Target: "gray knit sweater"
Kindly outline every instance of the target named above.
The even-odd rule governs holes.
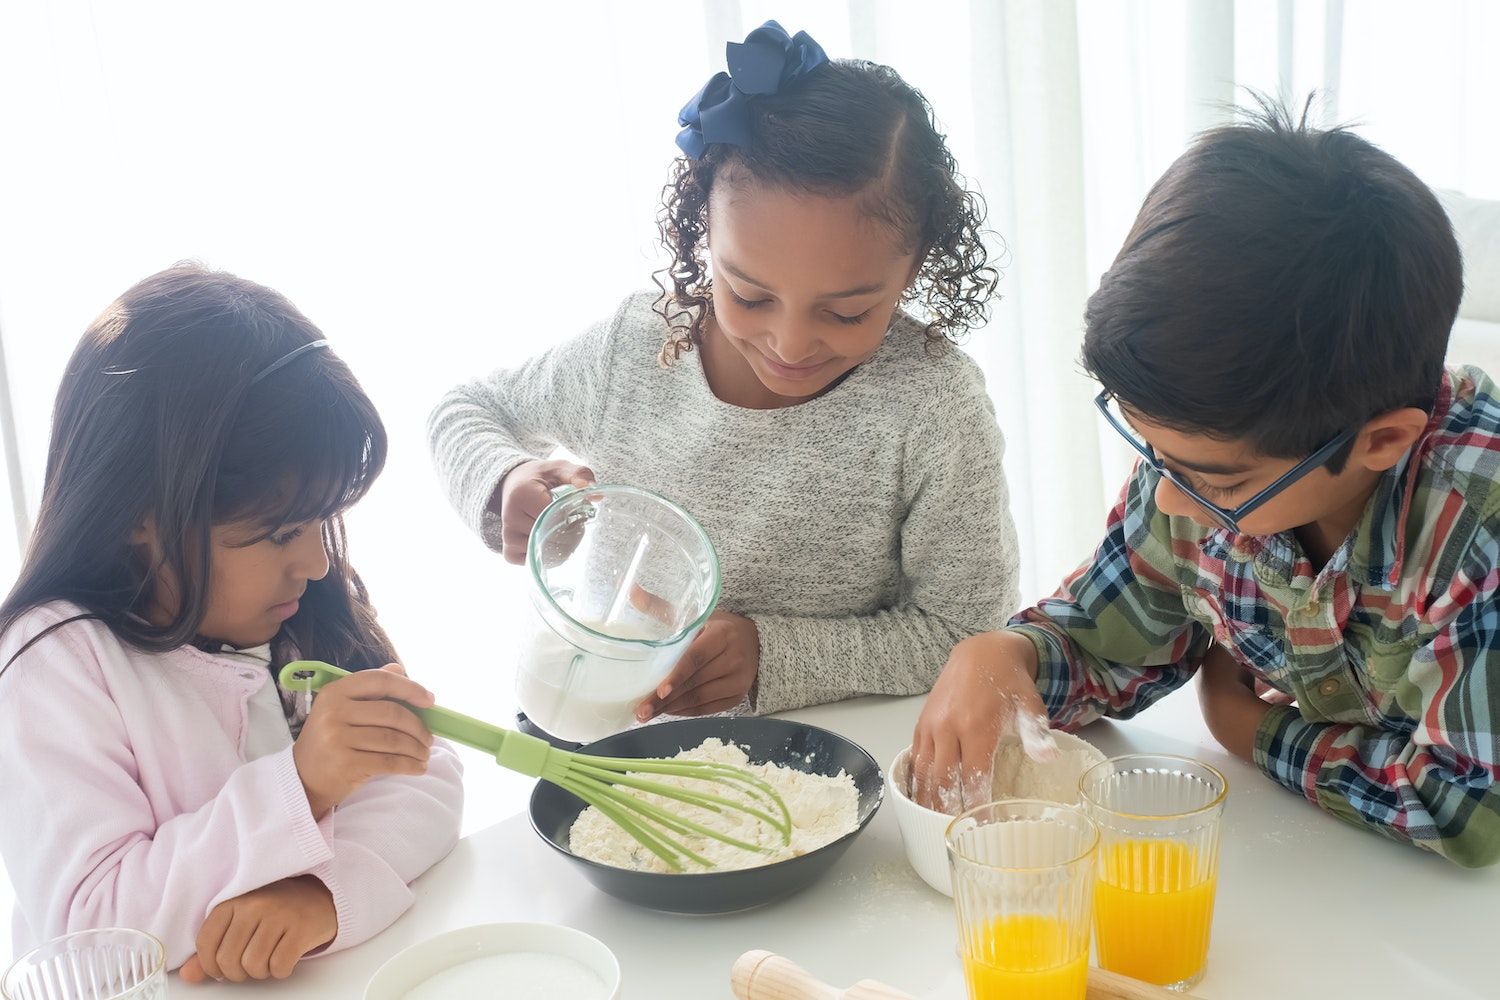
[[[513,466],[561,447],[583,458],[601,481],[649,488],[678,502],[701,522],[717,548],[724,577],[720,608],[753,618],[759,629],[761,663],[752,706],[762,714],[869,693],[914,695],[929,690],[953,645],[969,634],[1001,626],[1018,605],[1016,541],[1001,464],[1003,444],[981,374],[971,358],[947,344],[928,351],[920,324],[899,313],[879,351],[827,394],[784,409],[754,410],[727,404],[712,394],[696,352],[663,369],[658,360],[665,324],[652,309],[655,292],[627,298],[612,318],[518,367],[466,383],[449,392],[431,415],[429,430],[437,468],[460,515],[493,548],[500,548],[499,522],[485,509],[498,483]]]

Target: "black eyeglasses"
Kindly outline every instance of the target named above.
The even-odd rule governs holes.
[[[1148,443],[1138,437],[1126,421],[1110,407],[1111,395],[1107,390],[1099,393],[1094,403],[1109,423],[1158,474],[1165,477],[1179,490],[1196,502],[1220,527],[1238,534],[1241,520],[1261,507],[1313,470],[1321,467],[1356,436],[1357,429],[1347,431],[1336,436],[1239,506],[1229,509],[1218,506],[1200,495],[1182,476],[1165,466]]]

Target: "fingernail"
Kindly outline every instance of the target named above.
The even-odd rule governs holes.
[[[637,708],[635,715],[638,721],[644,722],[649,720],[650,716],[650,710],[644,706]]]
[[[665,699],[669,696],[673,689],[671,684],[665,683],[658,688],[657,693],[658,698]]]

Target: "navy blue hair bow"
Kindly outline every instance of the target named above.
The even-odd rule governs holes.
[[[710,143],[725,143],[746,148],[750,145],[750,100],[753,96],[779,93],[785,86],[805,77],[830,61],[822,47],[803,30],[790,37],[777,21],[771,20],[748,34],[743,43],[726,43],[726,57],[729,71],[717,73],[679,113],[679,124],[684,127],[675,140],[685,154],[694,159],[700,158]]]

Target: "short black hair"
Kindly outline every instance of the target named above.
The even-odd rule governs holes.
[[[1308,125],[1311,97],[1296,120],[1288,108],[1256,95],[1256,106],[1236,123],[1202,133],[1150,190],[1123,247],[1086,305],[1083,366],[1115,398],[1157,424],[1225,440],[1245,440],[1266,457],[1301,457],[1381,413],[1410,406],[1430,411],[1441,382],[1449,335],[1462,297],[1462,260],[1449,220],[1432,191],[1396,159],[1344,127],[1321,129]],[[1329,465],[1336,473],[1348,457],[1347,447]]]

